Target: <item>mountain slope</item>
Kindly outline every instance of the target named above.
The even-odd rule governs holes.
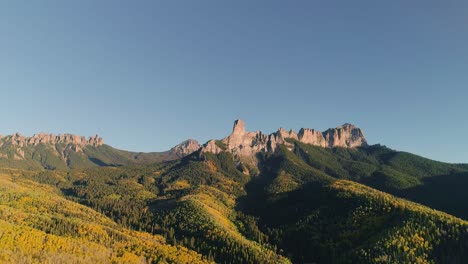
[[[223,263],[239,262],[246,263],[274,263],[291,261],[298,263],[459,263],[468,258],[468,226],[466,221],[412,202],[407,201],[349,180],[338,179],[340,169],[330,166],[318,169],[309,165],[301,155],[283,145],[277,153],[260,157],[263,161],[260,175],[253,177],[244,174],[231,153],[223,152],[217,154],[198,152],[177,161],[147,166],[108,168],[106,173],[100,168],[74,172],[71,176],[71,189],[64,188],[70,198],[78,198],[80,202],[102,211],[114,218],[118,222],[134,228],[163,234],[172,243],[181,244]],[[351,155],[362,156],[362,160],[373,160],[375,156],[365,156],[360,149],[353,149]],[[371,153],[386,153],[385,149],[367,150]],[[140,215],[145,207],[150,207],[147,215]],[[335,158],[348,155],[344,153],[330,155]],[[361,173],[351,175],[366,175],[365,170],[359,166]],[[342,152],[342,149],[330,149],[326,152]],[[368,163],[369,169],[377,165]],[[118,201],[112,197],[119,193]]]
[[[327,149],[308,145],[295,141],[294,154],[309,166],[338,179],[347,179],[362,183],[369,186],[428,206],[468,220],[467,207],[468,194],[465,190],[468,186],[468,171],[465,166],[434,161],[408,153],[395,151],[380,145],[376,145],[364,148],[347,149],[341,148]]]
[[[121,227],[111,220],[88,208],[60,197],[53,188],[33,182],[17,176],[22,171],[13,171],[9,170],[0,173],[0,262],[5,263],[103,263],[152,263],[160,261],[164,263],[208,263],[200,255],[183,247],[168,245],[162,237],[129,230]]]
[[[29,177],[60,187],[67,196],[106,214],[122,225],[131,228],[164,235],[169,242],[185,246],[221,263],[290,263],[287,259],[278,254],[267,245],[259,243],[245,236],[240,227],[235,205],[236,194],[243,193],[243,184],[248,180],[235,168],[231,155],[214,156],[208,160],[200,160],[195,153],[183,159],[167,163],[113,168],[96,168],[72,171],[66,175],[67,181],[60,181],[60,172],[48,172],[48,176],[36,174]]]
[[[228,152],[233,154],[236,164],[244,174],[256,175],[260,172],[265,174],[263,157],[277,154],[280,148],[284,147],[306,163],[308,168],[316,170],[333,178],[353,180],[385,192],[404,198],[468,219],[468,194],[465,190],[468,186],[468,167],[463,164],[450,164],[431,160],[409,153],[395,151],[380,145],[368,145],[362,130],[351,124],[347,124],[321,132],[311,129],[302,129],[296,134],[293,130],[287,131],[281,128],[277,132],[267,135],[259,131],[255,132],[249,132],[245,130],[245,123],[241,120],[236,120],[231,135],[221,140],[213,140],[204,145],[201,151],[205,153],[219,153]],[[286,185],[293,189],[299,187],[301,183],[290,179],[289,175],[284,175],[276,180],[276,185],[271,187]]]
[[[259,219],[259,227],[269,239],[269,242],[284,250],[293,262],[303,263],[462,263],[468,256],[465,252],[468,248],[468,222],[418,204],[404,200],[348,180],[340,180],[310,166],[296,154],[283,147],[276,158],[266,165],[271,169],[266,173],[251,181],[247,187],[248,196],[240,197],[238,209]]]
[[[141,153],[125,151],[116,149],[104,144],[103,140],[97,136],[86,139],[84,137],[68,134],[62,135],[42,134],[37,134],[31,137],[25,137],[17,133],[9,136],[0,137],[0,166],[4,167],[28,169],[47,169],[52,170],[57,169],[66,170],[66,169],[111,166],[119,166],[133,164],[144,164],[172,160],[188,155],[199,148],[201,146],[194,140],[187,140],[176,146],[170,150],[163,152]]]
[[[47,188],[42,184],[49,184],[48,195],[62,195],[71,201],[87,206],[110,218],[111,226],[95,219],[103,230],[115,229],[141,241],[143,236],[156,237],[160,243],[151,247],[169,247],[196,251],[206,259],[223,263],[464,263],[468,258],[468,222],[454,216],[466,218],[468,165],[437,162],[404,152],[395,151],[380,145],[368,145],[361,129],[349,124],[321,132],[310,129],[301,129],[299,133],[282,129],[268,135],[258,132],[246,132],[242,121],[236,121],[231,135],[220,140],[211,140],[201,147],[191,141],[173,149],[167,162],[152,162],[156,158],[150,155],[119,151],[105,145],[66,145],[65,149],[78,146],[80,150],[73,150],[63,170],[22,170],[0,169],[17,181],[32,184],[26,192]],[[63,225],[61,221],[50,221],[46,218],[37,217],[33,222],[24,221],[20,228],[34,228],[48,232],[53,229],[52,235],[62,235]],[[116,243],[130,243],[112,235],[104,246],[114,253]],[[131,248],[126,257],[154,258],[153,251],[140,251],[140,256]],[[5,216],[25,215],[21,202],[7,205],[12,208],[21,209]],[[62,205],[51,206],[46,204],[38,208],[50,208],[43,212],[55,214]],[[40,142],[33,144],[34,153],[49,145]],[[14,149],[5,160],[13,162],[18,150]],[[86,159],[76,161],[72,156],[82,154]],[[85,238],[102,246],[102,238],[96,240]],[[15,218],[1,218],[10,225]],[[81,239],[79,232],[70,236]],[[114,257],[111,253],[103,258]],[[36,163],[42,159],[31,159]],[[56,199],[44,196],[46,200]]]

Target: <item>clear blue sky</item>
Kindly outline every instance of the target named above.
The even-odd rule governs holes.
[[[272,132],[281,126],[287,128],[311,127],[321,130],[350,122],[363,128],[370,143],[381,143],[395,149],[408,151],[438,160],[468,163],[468,1],[165,1],[15,1],[0,2],[0,134],[10,134],[16,131],[29,135],[37,132],[70,133],[85,135],[100,134],[111,146],[136,151],[159,151],[167,149],[188,137],[204,142],[211,138],[221,138],[230,133],[234,119],[244,118],[248,129]]]

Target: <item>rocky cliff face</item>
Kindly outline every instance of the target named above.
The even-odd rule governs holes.
[[[15,133],[15,134],[1,138],[0,146],[8,144],[10,145],[22,147],[27,145],[36,146],[40,144],[48,144],[53,145],[62,143],[67,145],[70,144],[82,147],[89,145],[94,146],[100,146],[104,144],[104,140],[96,135],[91,137],[87,139],[84,137],[71,134],[61,134],[57,135],[44,133],[36,134],[30,137],[23,136],[19,133]]]
[[[328,143],[327,141],[324,137],[322,132],[313,129],[305,128],[301,128],[298,135],[298,139],[302,142],[304,143],[322,147],[328,147]]]
[[[171,153],[178,157],[183,157],[188,155],[198,150],[201,146],[197,141],[192,139],[188,139],[188,140],[182,142],[171,149],[170,152]]]
[[[0,136],[0,165],[5,164],[9,166],[23,167],[66,168],[121,165],[139,163],[150,163],[178,159],[200,150],[200,154],[206,152],[218,154],[223,151],[228,151],[244,163],[256,166],[258,153],[275,153],[280,146],[285,146],[292,151],[295,145],[287,140],[292,139],[305,143],[326,148],[339,147],[352,148],[366,146],[367,142],[361,129],[351,124],[347,124],[321,132],[313,129],[303,128],[297,133],[292,130],[286,130],[282,128],[272,134],[264,134],[260,131],[253,132],[247,131],[243,120],[235,120],[231,135],[219,140],[211,140],[202,146],[195,140],[191,139],[185,141],[168,151],[149,153],[137,153],[118,150],[104,144],[104,140],[96,135],[88,138],[71,134],[61,134],[57,135],[45,133],[36,134],[29,137],[17,133],[6,136]]]
[[[280,145],[284,145],[291,149],[294,146],[286,140],[293,139],[304,143],[322,147],[326,147],[330,148],[335,147],[353,148],[367,146],[367,142],[361,129],[351,124],[347,124],[321,132],[313,129],[305,128],[300,129],[299,134],[292,130],[288,131],[282,128],[272,134],[266,135],[260,131],[252,132],[245,131],[245,124],[243,120],[236,120],[231,134],[219,142],[227,148],[225,149],[240,157],[247,157],[252,156],[259,152],[274,153]],[[223,149],[219,147],[215,140],[211,140],[202,147],[202,152],[220,153]]]
[[[247,156],[255,154],[257,152],[265,150],[265,146],[266,140],[265,136],[259,131],[255,132],[247,132],[245,129],[245,124],[243,120],[236,120],[233,127],[233,130],[230,136],[222,140],[222,143],[227,146],[227,149],[242,156]]]
[[[352,148],[356,147],[367,146],[367,142],[361,129],[351,124],[347,123],[343,125],[336,128],[330,129],[324,132],[323,131],[323,136],[326,142],[328,147],[343,147]]]
[[[103,139],[96,135],[88,138],[70,134],[57,135],[41,133],[29,137],[16,133],[12,135],[0,137],[0,166],[33,169],[41,168],[50,169],[85,168],[100,166],[119,166],[133,164],[147,164],[178,159],[188,155],[199,149],[201,145],[196,141],[191,139],[187,140],[167,151],[145,153],[120,150],[104,144]]]
[[[36,134],[30,137],[24,136],[19,133],[14,133],[16,134],[0,137],[0,158],[8,159],[9,157],[15,160],[22,160],[26,159],[26,152],[28,157],[32,157],[35,152],[35,147],[41,144],[45,145],[51,154],[58,157],[63,160],[66,160],[70,152],[78,152],[82,153],[84,147],[89,146],[97,147],[104,144],[104,140],[96,135],[88,138],[71,134],[61,134],[57,135],[44,133]],[[41,157],[41,159],[46,159],[46,157]]]

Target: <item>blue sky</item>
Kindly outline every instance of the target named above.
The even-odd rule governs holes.
[[[10,134],[16,131],[29,135],[41,131],[54,133],[99,134],[112,146],[135,151],[163,151],[189,137],[204,142],[211,138],[221,138],[230,133],[234,119],[243,118],[249,130],[275,131],[279,127],[292,128],[309,127],[322,130],[350,122],[363,128],[370,143],[378,143],[443,161],[468,162],[468,73],[468,1],[176,1],[18,1],[0,2],[0,134]]]

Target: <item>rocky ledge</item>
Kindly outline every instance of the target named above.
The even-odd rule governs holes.
[[[1,142],[0,144],[8,144],[21,147],[29,145],[33,146],[37,146],[39,144],[51,144],[49,145],[62,144],[60,143],[74,145],[79,147],[83,147],[88,145],[95,146],[100,146],[104,144],[103,139],[97,135],[87,138],[83,136],[79,136],[71,134],[61,134],[57,135],[45,133],[35,134],[30,137],[21,135],[20,133],[16,133],[8,136],[0,137]]]
[[[196,140],[192,139],[188,139],[188,140],[182,142],[171,149],[170,152],[174,154],[178,157],[183,157],[188,155],[198,150],[201,146]]]
[[[233,127],[232,134],[218,142],[214,140],[208,141],[202,148],[202,152],[207,152],[218,153],[224,150],[229,151],[241,157],[250,156],[260,152],[274,153],[280,145],[285,145],[292,148],[292,144],[288,143],[286,139],[292,139],[303,143],[326,148],[340,147],[349,148],[363,147],[368,145],[363,132],[360,128],[348,123],[338,127],[329,129],[323,132],[312,129],[306,128],[299,129],[299,134],[292,130],[288,131],[282,128],[275,132],[267,135],[262,133],[261,131],[249,132],[245,130],[245,124],[243,120],[236,120]]]

